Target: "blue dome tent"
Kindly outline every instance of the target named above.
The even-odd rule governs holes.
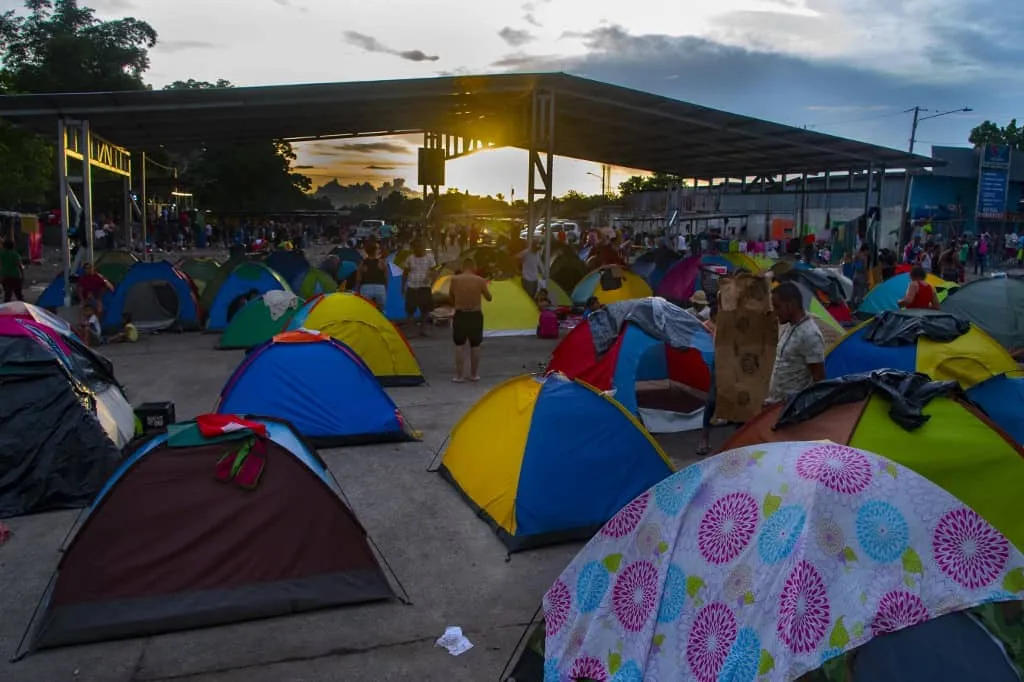
[[[348,347],[326,335],[307,331],[293,331],[277,335],[272,340],[250,352],[224,385],[216,412],[223,414],[263,414],[287,420],[305,437],[323,447],[367,443],[415,440],[397,407],[358,355]]]
[[[206,327],[206,331],[224,331],[233,316],[254,296],[261,295],[273,290],[292,291],[289,285],[278,273],[261,263],[247,261],[239,263],[219,287],[207,313],[208,317]]]
[[[190,279],[167,261],[138,262],[129,269],[114,291],[105,302],[102,326],[109,334],[121,328],[122,313],[131,313],[133,324],[141,331],[158,331],[170,328],[182,330],[195,330],[200,328],[200,310],[195,290]]]

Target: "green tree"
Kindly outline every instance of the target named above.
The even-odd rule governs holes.
[[[1001,126],[991,121],[987,120],[972,129],[969,135],[969,142],[976,147],[991,145],[1007,145],[1016,150],[1024,150],[1024,127],[1018,126],[1017,119],[1013,119],[1005,126]]]
[[[149,65],[148,50],[156,44],[157,34],[149,24],[132,18],[104,21],[97,20],[92,9],[82,7],[74,0],[26,0],[24,14],[11,10],[0,14],[0,92],[5,94],[43,92],[71,92],[140,89],[146,87],[141,77]],[[22,209],[39,208],[53,200],[56,193],[54,182],[55,151],[50,141],[0,121],[0,207]]]
[[[202,147],[174,150],[169,160],[182,171],[179,178],[194,194],[197,205],[217,211],[250,211],[257,212],[329,207],[329,203],[310,196],[312,184],[308,177],[292,170],[296,155],[290,143],[279,140],[241,142],[211,142]],[[204,89],[233,87],[229,81],[222,79],[212,82],[189,79],[170,84],[164,89]]]
[[[79,6],[78,0],[25,0],[26,15],[21,15],[11,10],[0,15],[0,52],[3,56],[4,80],[8,90],[16,92],[70,92],[136,90],[146,88],[142,76],[149,66],[148,51],[157,43],[157,33],[149,24],[131,17],[105,21],[96,18],[94,10]]]
[[[686,181],[680,176],[672,174],[662,173],[657,172],[649,176],[632,176],[619,185],[620,194],[624,196],[633,193],[645,191],[664,191],[674,187],[683,186],[687,185]]]

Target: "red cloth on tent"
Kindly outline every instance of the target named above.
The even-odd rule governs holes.
[[[207,414],[196,417],[196,424],[201,434],[207,438],[211,438],[242,430],[248,430],[258,436],[266,438],[268,434],[264,424],[247,420],[233,415]]]

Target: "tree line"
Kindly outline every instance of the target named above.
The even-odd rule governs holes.
[[[158,32],[147,22],[131,17],[103,21],[97,18],[93,9],[80,5],[77,0],[26,0],[23,12],[9,10],[0,15],[0,94],[65,92],[123,91],[152,89],[144,78],[150,64],[149,51],[158,44]],[[151,188],[170,191],[176,182],[192,192],[197,205],[219,211],[262,211],[330,208],[329,203],[310,196],[310,178],[294,171],[295,154],[290,144],[279,140],[262,140],[239,144],[210,143],[149,151],[155,163],[148,170]],[[25,131],[0,120],[0,209],[38,210],[52,208],[56,201],[54,141]],[[232,88],[227,80],[209,82],[190,79],[171,83],[166,89]],[[108,205],[120,209],[119,198],[105,195],[102,180],[95,185],[97,211]],[[161,167],[178,168],[177,178]],[[110,186],[105,193],[115,195],[121,190]]]

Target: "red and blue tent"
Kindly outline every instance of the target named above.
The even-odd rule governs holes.
[[[554,350],[546,371],[559,372],[604,391],[614,390],[615,399],[632,414],[641,418],[651,431],[676,430],[655,427],[650,421],[658,416],[654,412],[693,413],[702,406],[710,386],[714,349],[713,339],[697,318],[674,305],[658,298],[609,305],[573,329]],[[674,405],[667,404],[664,395],[638,393],[638,383],[667,381],[689,389],[688,397],[674,391]]]

